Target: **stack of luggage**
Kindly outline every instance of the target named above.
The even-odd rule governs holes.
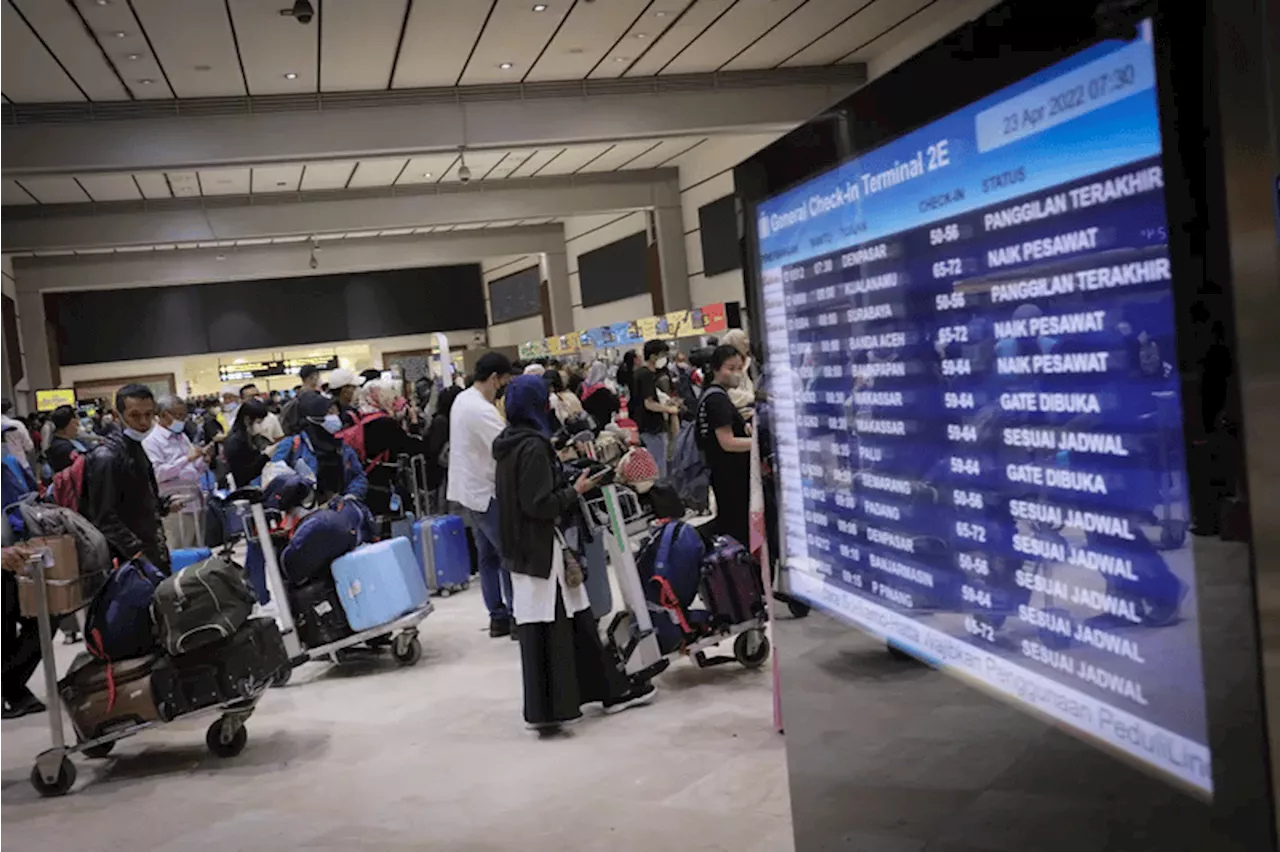
[[[133,560],[114,570],[86,612],[86,652],[79,654],[59,685],[59,693],[81,741],[96,738],[142,722],[168,721],[204,708],[253,699],[290,669],[290,662],[274,619],[250,618],[254,597],[243,577],[243,571],[225,555],[213,555],[164,577],[146,560]]]

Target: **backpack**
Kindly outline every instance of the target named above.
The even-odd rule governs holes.
[[[156,588],[164,578],[156,567],[144,559],[140,558],[124,564],[109,575],[106,584],[93,599],[86,610],[84,631],[87,651],[95,657],[108,662],[144,656],[152,652],[156,645],[151,608]]]
[[[104,585],[113,566],[109,544],[101,532],[77,511],[62,506],[36,501],[32,495],[19,504],[19,510],[27,535],[33,537],[68,535],[73,537],[85,596],[92,595]]]
[[[281,569],[285,580],[296,587],[327,576],[333,561],[351,551],[361,543],[363,518],[351,510],[321,509],[309,515],[298,524],[280,558]]]
[[[710,510],[710,470],[707,464],[704,447],[708,436],[704,435],[703,402],[713,393],[725,394],[724,390],[717,386],[709,386],[698,400],[691,420],[682,424],[676,438],[673,457],[668,466],[668,477],[686,505],[700,514]]]
[[[286,512],[301,506],[312,496],[313,486],[302,475],[292,473],[282,473],[272,478],[263,489],[263,506],[265,510],[275,510]]]
[[[698,591],[702,573],[702,564],[706,554],[706,543],[697,528],[678,520],[665,523],[654,532],[642,547],[637,557],[637,568],[645,587],[646,598],[651,602],[673,611],[684,611],[691,605]]]
[[[366,454],[364,428],[367,423],[389,416],[382,412],[375,412],[362,417],[353,425],[337,432],[336,436],[353,449],[362,463],[366,463],[365,474],[369,473],[376,465],[389,460],[389,450],[385,450],[373,459],[369,459]]]
[[[76,511],[80,508],[80,498],[83,491],[85,467],[85,459],[83,455],[77,452],[71,452],[71,465],[56,473],[53,477],[51,492],[54,502],[60,506]]]
[[[168,654],[176,656],[232,636],[248,618],[256,597],[247,586],[239,567],[226,556],[217,555],[188,566],[161,581],[155,590],[152,609],[163,647]]]

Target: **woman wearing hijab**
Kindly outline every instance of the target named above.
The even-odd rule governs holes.
[[[426,454],[427,445],[423,438],[409,434],[397,417],[400,402],[404,401],[399,384],[395,379],[377,379],[364,385],[360,412],[364,430],[364,444],[367,463],[372,465],[367,472],[369,489],[366,503],[375,515],[390,514],[390,498],[397,470],[395,465],[401,455],[416,456]],[[374,465],[375,460],[388,462]]]
[[[611,423],[614,415],[620,410],[620,403],[617,394],[607,386],[608,366],[604,361],[598,360],[591,365],[581,389],[582,408],[594,419],[597,428],[601,429]]]
[[[603,650],[581,574],[575,563],[565,564],[562,527],[577,508],[579,496],[595,487],[585,472],[569,486],[551,443],[548,417],[549,395],[547,384],[538,376],[522,375],[506,386],[507,428],[493,442],[503,561],[511,573],[517,636],[521,645],[524,691],[524,716],[528,726],[543,735],[555,734],[563,724],[581,717],[581,706],[600,700],[609,714],[651,700],[656,690],[650,682],[630,683]]]
[[[291,440],[281,442],[273,459],[296,469],[301,461],[314,476],[317,502],[322,502],[338,495],[349,495],[363,500],[366,496],[368,484],[363,466],[354,450],[346,444],[336,435],[343,427],[337,403],[318,393],[302,395],[297,400],[303,424],[302,432]]]

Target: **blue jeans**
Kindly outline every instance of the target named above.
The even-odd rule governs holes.
[[[510,574],[502,564],[500,545],[499,509],[496,499],[492,499],[484,512],[477,512],[467,507],[462,507],[465,519],[473,532],[478,553],[478,567],[483,599],[491,619],[508,619],[512,617],[512,591]]]
[[[669,438],[669,434],[665,432],[657,433],[640,432],[639,436],[642,444],[653,456],[657,465],[659,475],[658,479],[666,479],[668,463],[667,457]]]

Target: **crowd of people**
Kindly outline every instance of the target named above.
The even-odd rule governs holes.
[[[563,424],[587,422],[597,431],[628,413],[641,441],[665,476],[672,440],[683,422],[693,422],[717,498],[716,531],[747,542],[750,430],[754,399],[745,334],[733,332],[690,357],[661,339],[645,343],[640,359],[628,352],[619,365],[539,359],[513,362],[498,351],[482,354],[469,377],[447,385],[420,380],[415,387],[373,369],[364,373],[303,367],[293,393],[263,392],[253,382],[219,395],[185,399],[130,383],[107,404],[79,410],[66,406],[19,421],[6,400],[2,418],[6,561],[24,553],[7,510],[83,458],[80,512],[102,532],[118,560],[145,558],[167,574],[170,550],[203,544],[200,525],[204,490],[255,484],[272,461],[307,475],[320,502],[338,494],[359,498],[379,517],[401,510],[400,479],[394,464],[367,464],[419,455],[426,463],[428,485],[465,521],[475,545],[475,560],[491,635],[520,640],[527,725],[547,735],[581,714],[581,705],[599,700],[609,713],[652,699],[653,684],[629,680],[605,654],[578,559],[583,550],[566,542],[582,519],[578,498],[599,484],[586,473],[571,475],[551,438]],[[4,571],[4,712],[7,719],[44,708],[25,686],[35,667],[30,652],[35,620],[19,615],[12,573]]]

